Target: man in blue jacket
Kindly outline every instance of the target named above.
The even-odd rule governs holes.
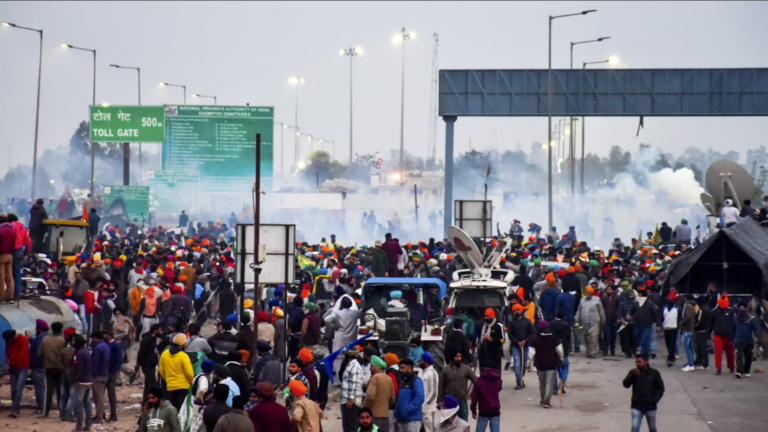
[[[94,425],[100,425],[104,419],[104,395],[109,375],[110,348],[103,340],[103,333],[99,331],[94,331],[91,336],[92,342],[91,344],[92,348],[92,366],[93,382],[92,387],[94,404],[96,409],[96,413]]]
[[[116,384],[121,372],[121,367],[123,363],[123,350],[119,342],[115,340],[111,331],[104,331],[104,340],[109,347],[110,353],[108,365],[108,370],[109,374],[107,384],[107,392],[110,408],[109,422],[117,422],[117,411],[116,406],[117,402],[116,395]]]
[[[422,411],[422,406],[425,399],[424,388],[422,380],[416,376],[413,370],[414,364],[412,360],[405,358],[400,361],[399,365],[403,383],[399,385],[394,415],[397,422],[395,428],[395,432],[417,432],[421,429]]]
[[[560,294],[560,290],[555,286],[549,285],[542,293],[539,299],[539,307],[541,310],[543,315],[543,319],[547,321],[551,321],[555,319],[556,305],[557,301]]]

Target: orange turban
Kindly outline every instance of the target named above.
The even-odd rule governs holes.
[[[550,287],[556,286],[557,281],[553,279],[549,279],[547,282]]]
[[[591,286],[587,286],[586,288],[585,286],[585,292],[590,295],[594,295],[595,291]]]
[[[565,269],[561,268],[558,271],[558,275],[559,277],[563,277],[566,276],[567,273]]]
[[[239,351],[241,354],[241,360],[242,362],[246,362],[249,360],[250,356],[250,352],[246,350],[239,350]]]
[[[525,294],[525,291],[523,287],[519,287],[516,292],[516,296],[521,300],[522,300]]]
[[[525,310],[523,306],[519,304],[514,304],[512,307],[512,311],[515,312],[524,312],[524,310]]]
[[[568,273],[574,273],[576,270],[574,266],[569,266],[568,269]]]
[[[575,267],[575,271],[578,272],[582,272],[583,270],[583,269],[580,264],[581,263],[576,263]]]
[[[722,294],[718,300],[717,303],[718,308],[723,309],[725,309],[729,307],[729,299],[727,295],[726,294]]]
[[[545,280],[555,279],[553,278],[555,277],[553,272],[549,272],[551,273],[547,273],[546,277],[545,275]]]
[[[183,275],[179,277],[179,282],[186,282],[187,280],[187,276],[185,275]]]
[[[312,353],[309,349],[305,348],[304,348],[299,351],[298,356],[302,361],[306,364],[311,362],[313,358],[313,354]]]
[[[489,308],[485,310],[485,316],[487,317],[494,318],[495,320],[496,315],[495,311],[492,309]]]
[[[301,382],[297,380],[291,380],[289,384],[289,388],[291,392],[292,393],[297,396],[301,396],[305,395],[307,391],[307,387]]]
[[[388,367],[399,364],[399,359],[397,355],[393,353],[387,353],[384,359],[387,366]]]

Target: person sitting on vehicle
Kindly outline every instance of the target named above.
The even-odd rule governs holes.
[[[390,296],[391,300],[387,303],[387,308],[403,308],[406,306],[401,302],[402,296],[402,291],[398,290],[397,290],[390,292]]]

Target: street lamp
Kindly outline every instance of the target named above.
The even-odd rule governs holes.
[[[217,96],[209,96],[197,94],[196,93],[191,95],[194,97],[201,98],[206,98],[213,99],[214,101],[214,105],[217,105]]]
[[[169,83],[164,82],[160,82],[160,86],[166,86],[183,88],[184,101],[184,105],[186,105],[186,85],[171,84]]]
[[[353,158],[353,78],[352,59],[356,56],[363,54],[363,50],[359,47],[355,48],[350,47],[345,49],[340,50],[340,56],[348,56],[350,59],[350,136],[349,159],[351,165]]]
[[[283,137],[283,133],[285,129],[292,128],[293,126],[280,122],[275,122],[274,124],[282,126],[280,128],[281,134],[280,132],[281,138],[280,142],[281,144],[281,173],[283,174],[285,173],[284,168],[284,152]]]
[[[93,54],[93,84],[92,105],[96,105],[95,101],[96,97],[96,50],[78,47],[68,44],[62,44],[62,47],[70,49],[92,52]],[[91,169],[90,190],[91,200],[95,199],[94,194],[95,168],[95,144],[91,142]]]
[[[38,76],[36,111],[35,129],[33,153],[32,182],[31,191],[31,198],[35,200],[36,173],[39,123],[40,102],[41,82],[42,54],[43,34],[43,30],[19,26],[13,23],[3,22],[4,26],[31,31],[38,32],[40,36],[39,53]],[[9,164],[11,163],[10,156],[9,158]],[[13,146],[8,146],[10,150]]]
[[[581,155],[580,182],[581,193],[584,193],[584,189],[585,153],[585,133],[586,125],[584,116],[582,116],[582,132]],[[607,63],[618,63],[618,59],[614,57],[605,60],[589,62],[583,62],[583,69],[586,69],[586,66],[589,65]]]
[[[552,142],[552,48],[552,21],[555,19],[581,15],[585,15],[592,12],[596,12],[596,10],[586,10],[578,13],[554,16],[550,15],[548,18],[549,29],[548,48],[548,142]],[[548,220],[549,224],[547,228],[551,228],[553,224],[552,195],[552,147],[550,146],[548,150]]]
[[[115,64],[110,64],[110,66],[119,69],[125,69],[136,70],[138,75],[138,105],[141,106],[141,80],[140,67],[135,67],[123,66]],[[142,169],[142,143],[139,143],[139,158],[140,172]],[[126,150],[129,156],[129,149]]]
[[[321,145],[323,145],[325,143],[331,143],[332,145],[332,160],[335,160],[335,141],[323,140],[321,140]]]
[[[401,80],[402,84],[401,89],[401,118],[400,149],[400,169],[402,173],[404,170],[404,89],[405,67],[405,42],[416,37],[415,33],[411,32],[406,32],[406,29],[403,27],[400,32],[394,38],[393,42],[402,44],[402,76]]]
[[[294,123],[297,129],[297,137],[295,143],[295,150],[296,160],[298,163],[299,151],[299,145],[298,138],[299,134],[298,130],[298,112],[299,90],[299,84],[305,82],[305,79],[302,77],[297,75],[290,78],[288,82],[296,86],[295,103],[295,121]]]
[[[573,196],[575,187],[575,157],[574,153],[575,147],[575,134],[571,134],[569,142],[570,154],[570,192]],[[574,46],[591,43],[601,42],[611,38],[609,37],[601,37],[596,39],[574,42],[570,42],[570,69],[573,69],[573,52]],[[570,115],[570,127],[572,131],[574,128],[574,117]]]

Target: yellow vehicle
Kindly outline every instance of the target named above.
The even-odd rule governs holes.
[[[88,243],[90,239],[88,222],[73,220],[49,220],[43,220],[43,226],[45,230],[43,238],[43,251],[50,259],[60,260],[65,257],[81,254]]]

